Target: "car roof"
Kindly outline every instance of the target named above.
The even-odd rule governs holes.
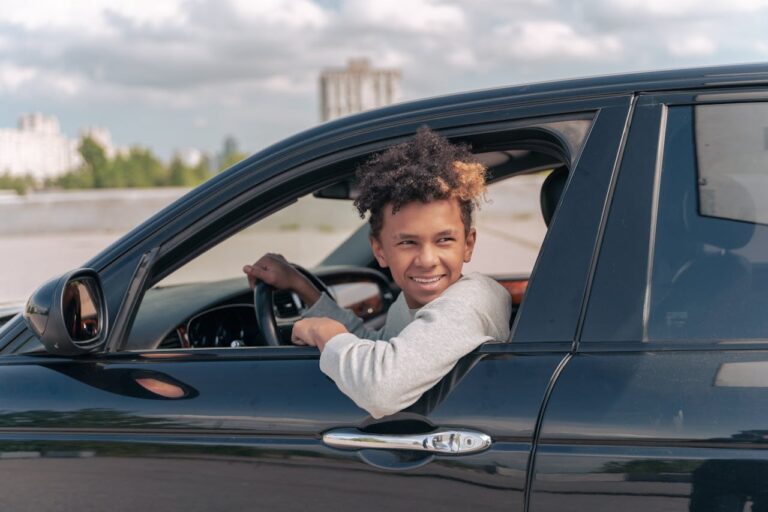
[[[295,135],[295,139],[310,138],[315,131],[327,132],[335,127],[342,128],[349,125],[355,125],[368,120],[437,109],[443,107],[510,99],[510,105],[546,100],[573,99],[606,95],[614,95],[723,87],[768,85],[768,63],[749,64],[665,70],[607,75],[546,81],[536,83],[506,86],[440,96],[405,102],[336,119]],[[268,149],[275,148],[283,143],[290,144],[295,140],[291,137]]]

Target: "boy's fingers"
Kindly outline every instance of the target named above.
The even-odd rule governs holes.
[[[245,265],[242,270],[246,274],[250,288],[253,289],[258,281],[261,273],[260,268],[256,265]]]

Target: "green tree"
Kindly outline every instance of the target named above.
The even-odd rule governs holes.
[[[83,165],[79,168],[47,182],[47,186],[55,186],[67,189],[78,188],[102,188],[106,187],[119,188],[125,187],[132,188],[175,186],[195,186],[210,177],[210,164],[208,158],[203,158],[199,164],[193,167],[185,165],[181,159],[175,156],[168,166],[155,156],[150,149],[139,146],[132,146],[127,154],[119,154],[113,159],[108,158],[104,150],[96,141],[89,137],[84,137],[79,149],[83,159]],[[235,153],[231,158],[242,159],[244,155]],[[0,179],[0,186],[4,183]]]
[[[210,160],[207,156],[203,156],[200,161],[197,165],[193,167],[192,171],[196,181],[196,183],[201,183],[205,181],[211,177],[211,164]]]
[[[235,152],[229,154],[222,162],[220,166],[219,171],[220,172],[245,159],[247,156],[244,152]]]
[[[151,150],[137,146],[135,146],[130,149],[126,158],[124,175],[126,181],[125,185],[129,187],[137,187],[142,188],[158,186],[165,186],[169,185],[168,170],[160,160],[155,157]]]
[[[224,170],[246,158],[247,155],[239,150],[237,140],[231,136],[227,136],[224,140],[222,150],[217,159],[218,168],[218,172]]]
[[[0,190],[14,190],[19,195],[24,195],[36,185],[36,180],[30,175],[19,176],[11,175],[9,171],[7,171],[0,175]]]
[[[83,159],[83,167],[85,172],[91,175],[92,186],[95,188],[103,188],[109,186],[109,163],[104,149],[96,140],[89,136],[83,138],[79,147],[79,151]]]
[[[173,186],[191,186],[195,184],[197,180],[195,178],[194,173],[192,168],[184,164],[184,162],[178,156],[174,156],[169,165],[169,184]]]

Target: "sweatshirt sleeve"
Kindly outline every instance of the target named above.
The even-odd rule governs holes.
[[[440,297],[420,309],[411,323],[397,336],[385,342],[362,338],[352,333],[338,334],[327,343],[320,359],[320,369],[334,380],[339,388],[359,406],[378,418],[395,413],[414,403],[452,369],[458,360],[481,344],[492,339],[506,339],[509,333],[508,324],[511,307],[510,295],[499,285],[488,278],[494,285],[469,279],[457,282]]]
[[[318,300],[308,309],[304,312],[303,317],[326,317],[337,321],[344,325],[349,332],[363,338],[375,340],[380,339],[383,329],[379,330],[371,329],[365,326],[363,320],[347,309],[341,307],[331,298],[324,291]]]

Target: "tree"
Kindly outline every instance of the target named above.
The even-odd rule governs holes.
[[[222,150],[217,159],[218,167],[219,172],[227,168],[244,159],[247,155],[239,150],[237,140],[231,136],[227,136],[224,140]]]
[[[31,175],[17,176],[11,175],[10,171],[0,174],[0,190],[7,189],[13,190],[19,195],[25,195],[27,191],[35,186],[35,180]]]
[[[104,149],[96,140],[89,136],[85,136],[82,140],[78,149],[83,159],[83,169],[86,174],[90,174],[90,180],[94,188],[103,188],[109,186],[109,177],[108,160]]]
[[[149,149],[135,146],[130,149],[125,162],[125,170],[126,186],[143,188],[157,186],[165,186],[169,184],[168,171],[159,159],[158,160]]]
[[[184,164],[184,163],[179,156],[174,156],[169,165],[169,185],[176,186],[191,186],[195,185],[197,181],[194,175],[193,169]]]

